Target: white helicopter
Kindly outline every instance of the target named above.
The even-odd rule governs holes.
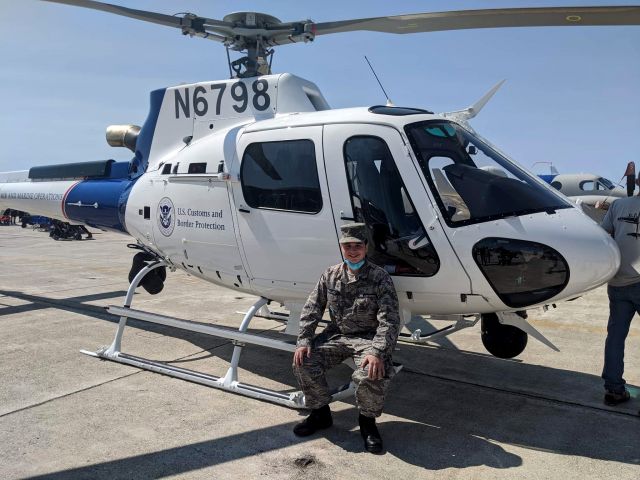
[[[143,125],[109,126],[106,139],[111,146],[130,148],[134,155],[130,162],[103,161],[38,167],[30,169],[28,182],[0,183],[0,205],[133,236],[137,241],[124,307],[107,308],[121,319],[114,341],[107,349],[84,353],[297,408],[305,407],[301,392],[284,394],[239,382],[237,369],[243,344],[256,344],[292,352],[295,348],[290,336],[282,340],[246,333],[255,314],[286,320],[285,334],[297,335],[300,309],[323,269],[342,260],[337,243],[340,225],[358,220],[368,226],[370,260],[386,269],[393,277],[405,324],[415,315],[452,315],[456,323],[426,335],[417,328],[402,335],[401,341],[420,343],[482,322],[482,341],[490,353],[508,359],[524,351],[529,334],[554,349],[554,345],[526,321],[526,310],[575,297],[606,282],[618,270],[619,252],[612,239],[563,196],[500,152],[468,125],[498,86],[469,109],[441,114],[391,105],[332,110],[315,84],[290,74],[271,74],[271,61],[275,46],[296,42],[309,42],[325,34],[363,30],[397,33],[496,27],[640,24],[640,7],[568,7],[454,11],[316,23],[309,20],[284,23],[269,15],[252,12],[232,13],[220,21],[191,14],[172,16],[86,0],[48,0],[103,11],[180,29],[183,34],[213,40],[247,55],[229,63],[232,79],[176,86],[151,92],[149,114]],[[180,269],[207,281],[259,297],[236,330],[131,309],[134,291],[141,284],[150,294],[161,291],[168,270]],[[231,339],[236,345],[228,372],[219,378],[122,353],[121,342],[128,317]],[[333,400],[350,395],[349,386],[337,390]],[[289,314],[273,311],[268,305],[283,304]]]

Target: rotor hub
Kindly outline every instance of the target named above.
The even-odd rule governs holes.
[[[223,21],[234,24],[234,27],[251,28],[266,28],[278,25],[283,23],[277,18],[271,15],[255,12],[234,12],[223,17]]]

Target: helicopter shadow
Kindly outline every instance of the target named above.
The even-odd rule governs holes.
[[[409,463],[431,470],[485,465],[495,468],[507,468],[521,465],[521,459],[501,446],[506,444],[528,449],[573,456],[640,465],[640,455],[634,445],[640,445],[640,431],[637,427],[637,405],[633,401],[624,409],[609,409],[601,404],[602,394],[601,379],[594,375],[507,360],[463,351],[402,345],[397,358],[406,366],[392,382],[385,404],[385,414],[396,418],[380,423],[380,429],[386,443],[387,452]],[[253,373],[291,386],[290,355],[258,347],[244,351],[240,366]],[[340,413],[335,422],[340,433],[330,433],[326,436],[347,451],[362,452],[362,441],[358,432],[344,432],[357,426],[357,413],[355,409]],[[336,386],[349,380],[351,370],[344,364],[328,373],[329,385]],[[633,396],[640,398],[640,388],[630,385]],[[492,369],[492,377],[482,377],[481,372]],[[459,375],[446,365],[453,365],[465,375]]]
[[[0,297],[8,297],[23,301],[28,303],[16,306],[0,304],[0,317],[9,315],[26,313],[49,308],[54,308],[74,313],[78,313],[88,315],[104,320],[117,322],[117,318],[107,313],[103,307],[88,304],[87,302],[116,298],[121,298],[127,293],[126,290],[119,290],[94,294],[56,299],[41,295],[28,294],[23,292],[10,290],[0,290]]]

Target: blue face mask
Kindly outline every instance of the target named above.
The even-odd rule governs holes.
[[[357,270],[363,266],[365,262],[365,260],[364,259],[359,262],[355,263],[352,262],[346,259],[344,261],[351,270]]]

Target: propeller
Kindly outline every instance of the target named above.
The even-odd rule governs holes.
[[[624,174],[627,180],[626,184],[627,192],[627,196],[632,197],[635,189],[636,182],[635,163],[631,160],[628,164]]]
[[[229,14],[221,20],[212,19],[189,13],[169,15],[146,11],[90,0],[42,0],[51,2],[93,9],[180,29],[183,34],[218,41],[230,49],[247,52],[247,56],[230,64],[240,78],[270,73],[270,58],[273,53],[273,47],[285,44],[312,41],[319,35],[357,31],[371,31],[398,34],[486,28],[561,26],[597,26],[640,25],[640,6],[567,7],[517,8],[455,11],[412,14],[315,23],[309,20],[285,23],[270,15],[253,12],[241,12]]]

